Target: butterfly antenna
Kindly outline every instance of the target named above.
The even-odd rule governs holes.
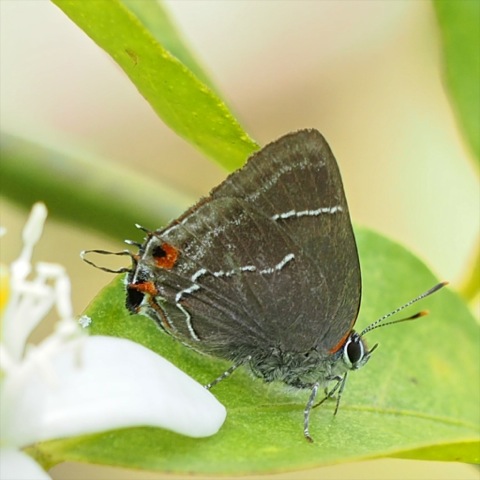
[[[411,316],[405,318],[383,323],[386,319],[398,313],[411,305],[424,298],[436,292],[449,283],[447,282],[441,282],[436,285],[408,302],[383,316],[365,328],[359,335],[362,336],[371,330],[389,325],[403,322],[417,319],[428,314],[428,311],[421,311]]]

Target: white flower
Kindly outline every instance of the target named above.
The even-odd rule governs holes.
[[[23,249],[18,259],[11,264],[9,280],[2,274],[1,294],[9,298],[2,317],[0,351],[0,458],[2,479],[49,479],[47,473],[21,449],[33,443],[45,440],[141,425],[157,426],[195,437],[209,436],[217,432],[226,417],[225,409],[208,391],[167,361],[142,346],[125,339],[86,335],[74,319],[71,304],[69,279],[61,265],[45,263],[31,264],[32,250],[40,238],[47,213],[44,204],[36,204],[23,231]],[[52,308],[56,308],[59,318],[54,332],[36,346],[26,345],[30,334]],[[90,319],[84,317],[81,324],[88,324]]]

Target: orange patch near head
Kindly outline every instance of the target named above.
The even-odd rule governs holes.
[[[334,347],[329,350],[329,353],[333,354],[335,353],[342,348],[351,332],[350,328],[347,332]]]
[[[167,243],[163,243],[162,245],[155,248],[152,253],[155,263],[158,267],[167,269],[171,269],[176,263],[179,255],[179,251],[172,245]]]

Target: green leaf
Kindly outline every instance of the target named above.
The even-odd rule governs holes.
[[[476,0],[459,0],[455,1],[435,0],[434,4],[439,24],[443,47],[443,52],[446,81],[453,104],[456,111],[458,120],[476,158],[480,163],[480,50],[479,46],[480,32],[480,2]]]
[[[161,1],[152,1],[122,0],[122,2],[129,10],[135,14],[138,19],[163,47],[189,68],[196,77],[211,88],[213,89],[213,82],[202,68],[182,38],[180,33],[170,18]]]
[[[136,222],[154,229],[176,217],[192,204],[193,200],[168,187],[141,175],[101,159],[78,153],[74,155],[4,133],[0,135],[0,176],[2,180],[2,195],[30,209],[33,203],[40,200],[47,204],[50,216],[100,231],[116,239],[132,238],[136,232],[134,226]]]
[[[404,314],[428,308],[432,314],[415,321],[373,331],[367,335],[368,342],[380,344],[365,369],[350,374],[338,415],[333,417],[334,401],[312,411],[311,431],[316,443],[308,444],[303,437],[303,410],[310,392],[289,390],[280,384],[267,384],[251,376],[242,367],[212,390],[228,411],[227,421],[218,434],[210,438],[192,439],[155,428],[137,428],[38,444],[32,452],[53,462],[76,461],[178,473],[237,474],[276,472],[311,468],[322,465],[385,456],[401,456],[409,458],[432,458],[434,452],[443,459],[470,462],[479,462],[480,420],[480,388],[479,327],[458,295],[447,287]],[[435,284],[436,280],[422,263],[402,247],[372,232],[360,229],[357,233],[364,282],[364,297],[357,325],[359,329]],[[92,333],[114,335],[131,338],[160,353],[202,383],[210,381],[228,368],[228,362],[197,354],[161,332],[149,318],[128,315],[123,305],[125,296],[122,278],[117,278],[94,301],[86,313],[93,319]]]
[[[163,21],[160,17],[158,23],[151,19],[144,24],[129,7],[132,3],[119,0],[100,0],[85,2],[74,0],[51,0],[60,8],[89,36],[114,59],[153,108],[160,118],[178,134],[225,167],[230,170],[234,169],[242,165],[250,154],[259,148],[256,143],[246,134],[223,101],[185,65],[160,43],[157,26]],[[148,30],[155,24],[155,34]]]

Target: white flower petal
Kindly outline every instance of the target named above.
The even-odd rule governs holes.
[[[28,455],[16,449],[10,448],[0,448],[0,461],[1,469],[0,474],[2,480],[51,480],[51,477]]]
[[[33,351],[21,365],[21,371],[4,379],[1,410],[8,415],[2,415],[2,437],[11,445],[25,445],[41,440],[92,433],[125,427],[146,425],[160,427],[194,437],[208,436],[216,433],[223,423],[226,415],[225,409],[210,392],[166,360],[140,345],[128,340],[101,336],[91,336],[70,341],[44,364],[40,355]]]

